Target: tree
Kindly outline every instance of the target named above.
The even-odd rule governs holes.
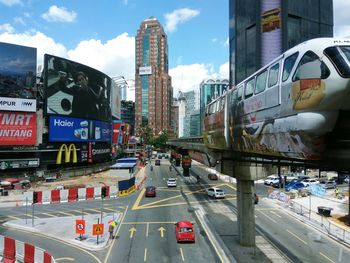
[[[159,136],[154,138],[152,144],[157,148],[166,148],[166,143],[168,140],[168,134],[167,130],[163,129],[165,130],[162,130],[159,134]]]
[[[140,135],[141,139],[141,143],[147,145],[151,144],[153,140],[152,129],[145,125],[142,125],[138,130],[138,134]]]

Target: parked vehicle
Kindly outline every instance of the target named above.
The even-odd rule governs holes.
[[[154,186],[147,186],[146,189],[145,193],[145,197],[156,197],[156,187]]]
[[[344,179],[344,183],[350,184],[349,183],[349,179],[350,181],[349,176],[346,176]]]
[[[170,187],[176,187],[177,186],[177,182],[176,178],[169,178],[167,181],[167,186]]]
[[[218,178],[217,174],[211,173],[209,174],[208,175],[208,179],[211,180],[218,180]]]
[[[275,183],[279,183],[279,177],[276,175],[272,175],[268,176],[264,181],[265,186],[266,185],[270,185],[271,186]]]
[[[180,221],[176,223],[175,224],[175,234],[177,242],[185,242],[183,241],[191,242],[195,242],[195,233],[193,225],[193,223],[189,221]]]
[[[320,184],[321,187],[327,189],[335,189],[337,184],[336,185],[336,181],[334,180],[330,180],[326,181],[321,181]]]
[[[207,195],[211,197],[218,198],[225,198],[225,192],[220,188],[214,187],[212,187],[207,189]]]
[[[301,189],[305,187],[305,185],[301,182],[290,182],[292,183],[288,183],[285,188],[287,190],[285,191],[290,191],[292,189]]]
[[[304,185],[306,187],[311,186],[309,185],[319,184],[319,181],[317,179],[311,178],[309,179],[305,179],[302,181],[301,181]]]

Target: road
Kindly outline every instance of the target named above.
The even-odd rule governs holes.
[[[114,200],[100,200],[72,203],[36,206],[34,212],[34,218],[45,218],[73,216],[78,217],[82,214],[100,214],[102,209],[103,213],[110,213],[114,211],[123,212],[123,217],[116,238],[104,249],[97,251],[90,251],[44,235],[44,233],[30,233],[0,226],[0,234],[9,235],[19,240],[32,243],[50,252],[60,262],[96,262],[100,263],[113,262],[220,262],[217,254],[210,244],[205,232],[201,228],[193,212],[200,206],[205,210],[208,219],[220,238],[233,254],[239,254],[243,249],[237,245],[236,192],[235,184],[230,184],[219,181],[209,181],[203,167],[193,165],[192,170],[194,174],[201,174],[201,179],[199,183],[193,177],[187,178],[177,175],[175,171],[169,171],[169,161],[163,159],[160,166],[154,166],[153,172],[146,170],[148,177],[145,185],[153,185],[157,187],[157,196],[153,198],[144,198],[144,190],[139,191],[127,197]],[[255,208],[257,231],[257,237],[262,232],[268,237],[295,262],[346,262],[350,255],[349,249],[323,234],[305,224],[283,210],[275,207],[269,199],[262,198],[266,192],[265,185],[256,184],[257,191],[260,196],[260,202]],[[192,244],[177,244],[175,237],[173,223],[179,220],[189,220],[195,223],[196,242]],[[0,208],[0,222],[26,217],[25,206],[16,208]],[[205,190],[210,184],[223,188],[227,197],[223,200],[214,200],[206,195]],[[178,178],[178,184],[176,188],[168,188],[165,181],[170,177]],[[31,224],[31,210],[27,210],[28,224]],[[270,262],[261,255],[261,262]]]

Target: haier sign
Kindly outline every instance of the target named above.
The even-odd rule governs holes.
[[[109,123],[105,122],[75,118],[66,117],[58,116],[49,116],[49,142],[94,142],[98,141],[111,142],[111,127]]]

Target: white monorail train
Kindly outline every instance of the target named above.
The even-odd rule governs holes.
[[[350,151],[350,39],[319,38],[304,42],[287,51],[273,61],[250,76],[207,106],[204,119],[204,142],[208,148],[223,150],[231,150],[259,155],[308,160],[322,160],[326,154],[328,159],[337,159],[338,157],[350,160],[350,155],[345,158],[345,154]]]

